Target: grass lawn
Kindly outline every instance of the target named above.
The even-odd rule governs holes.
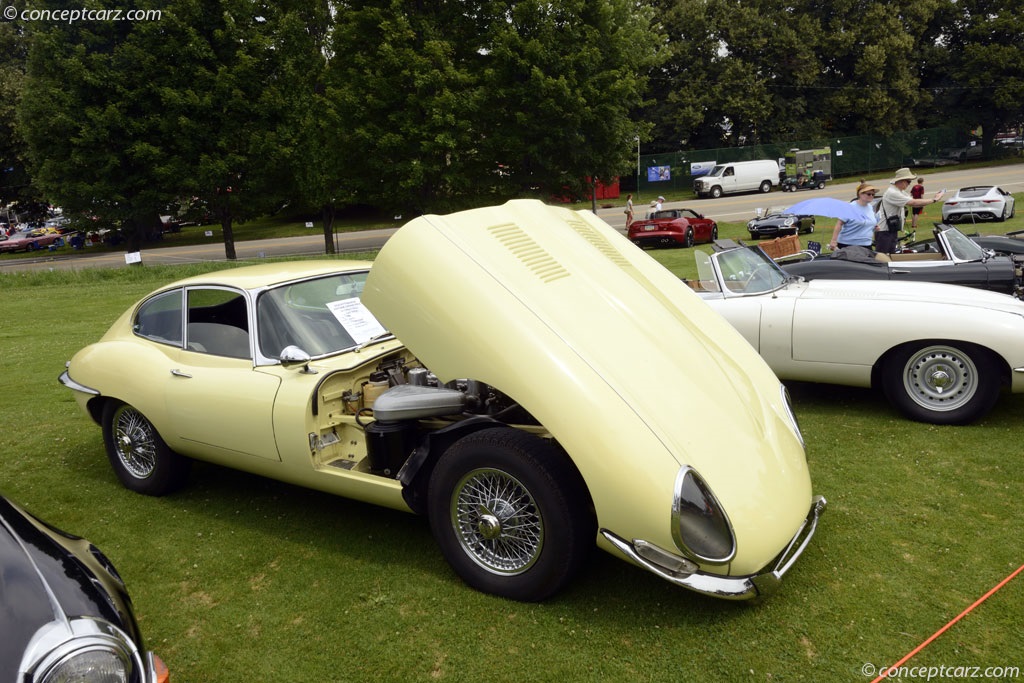
[[[0,276],[0,405],[5,423],[0,438],[0,490],[47,521],[92,540],[112,558],[130,587],[149,647],[164,657],[176,682],[309,681],[871,681],[870,668],[892,665],[1023,563],[1019,513],[1024,494],[1024,396],[1004,395],[990,416],[970,427],[940,427],[904,421],[874,391],[800,384],[791,387],[804,435],[815,491],[830,499],[817,536],[776,595],[757,605],[716,601],[677,588],[601,552],[567,591],[545,604],[521,604],[486,596],[463,586],[447,567],[431,538],[426,520],[208,465],[195,466],[188,488],[159,500],[130,493],[119,485],[105,459],[100,429],[86,418],[56,378],[73,352],[98,338],[126,307],[156,286],[206,266],[148,267]],[[1024,667],[1019,636],[1024,628],[1024,582],[1021,575],[907,663],[924,667]],[[692,260],[690,249],[650,252],[680,275]],[[743,237],[743,224],[731,224],[722,236]]]

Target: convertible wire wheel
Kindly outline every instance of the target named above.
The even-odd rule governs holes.
[[[477,469],[469,472],[457,483],[451,501],[451,521],[460,544],[465,551],[476,563],[489,572],[502,575],[516,575],[530,568],[540,556],[544,541],[543,519],[532,495],[520,481],[507,473],[496,469]]]
[[[130,405],[122,405],[117,409],[112,422],[114,430],[113,441],[119,460],[131,475],[141,480],[151,476],[156,466],[157,450],[156,434],[152,424],[138,411]]]
[[[932,346],[920,350],[909,358],[905,366],[904,373],[904,386],[908,395],[918,404],[930,410],[945,411],[954,410],[968,403],[975,394],[979,385],[979,377],[977,368],[971,358],[957,349],[945,346]]]

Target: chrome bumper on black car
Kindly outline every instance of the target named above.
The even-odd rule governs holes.
[[[648,559],[653,555],[649,552],[641,555],[637,547],[645,543],[637,539],[630,543],[606,529],[601,529],[601,534],[616,548],[634,562],[662,578],[675,584],[713,597],[737,600],[744,600],[771,594],[781,583],[782,578],[804,551],[814,534],[821,514],[828,503],[823,496],[815,496],[808,514],[804,521],[783,552],[778,555],[768,569],[754,575],[736,577],[708,574],[698,570],[690,573],[665,566]]]

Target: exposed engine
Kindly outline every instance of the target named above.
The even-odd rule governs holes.
[[[467,419],[486,420],[521,425],[538,425],[537,421],[516,402],[490,385],[471,379],[462,379],[444,383],[414,358],[396,356],[383,361],[367,374],[354,380],[339,373],[328,379],[321,388],[318,411],[321,422],[319,434],[309,434],[314,456],[325,465],[345,469],[357,469],[393,478],[429,433],[449,428]]]

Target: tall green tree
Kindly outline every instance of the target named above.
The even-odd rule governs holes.
[[[266,212],[287,186],[289,177],[280,164],[279,123],[285,88],[268,28],[274,7],[246,0],[205,3],[189,0],[175,0],[165,3],[137,3],[136,9],[159,9],[158,18],[142,21],[40,22],[33,23],[27,77],[19,112],[20,126],[30,147],[34,178],[48,195],[72,211],[121,226],[134,250],[157,224],[159,214],[183,199],[204,203],[221,222],[227,259],[235,259],[232,221]]]
[[[155,228],[161,211],[174,196],[175,179],[183,175],[186,170],[166,134],[161,93],[176,50],[164,40],[159,22],[129,22],[101,21],[93,22],[32,22],[27,74],[18,112],[19,128],[29,146],[33,179],[52,201],[60,203],[65,210],[123,227],[131,249],[138,249],[145,234]]]
[[[179,54],[174,63],[174,86],[167,91],[166,123],[174,129],[176,154],[189,169],[179,183],[181,194],[205,206],[221,225],[227,260],[236,259],[233,222],[263,215],[280,206],[293,192],[292,173],[287,161],[289,137],[283,129],[285,112],[294,95],[284,68],[285,53],[277,43],[276,29],[280,11],[278,5],[257,0],[217,0],[210,2],[175,0],[167,10],[176,32],[175,46]]]
[[[330,84],[337,96],[339,116],[349,124],[337,147],[351,166],[350,185],[364,201],[397,209],[431,210],[453,208],[471,197],[501,199],[532,188],[546,193],[585,192],[586,178],[607,178],[632,169],[633,138],[639,127],[628,115],[642,94],[645,67],[658,51],[648,37],[650,13],[627,0],[566,0],[557,4],[528,0],[457,3],[365,0],[347,4],[335,26]]]
[[[630,119],[630,114],[642,100],[650,67],[662,58],[658,34],[652,30],[653,13],[650,8],[623,0],[565,0],[556,4],[537,0],[491,3],[487,42],[479,47],[483,88],[488,99],[481,108],[480,142],[481,158],[499,162],[509,189],[517,192],[536,186],[550,193],[586,194],[586,178],[607,180],[618,174],[629,173],[634,166],[635,135],[646,136],[650,125]]]
[[[16,204],[15,210],[20,218],[36,219],[42,217],[47,207],[44,198],[32,181],[28,168],[28,147],[17,125],[16,117],[17,107],[24,84],[27,60],[28,42],[21,24],[11,21],[0,22],[0,207],[10,204]],[[7,220],[7,214],[0,214],[0,220]]]
[[[944,40],[949,52],[949,87],[939,91],[951,117],[965,128],[981,127],[983,149],[992,151],[996,134],[1004,129],[1024,127],[1024,45],[1020,39],[1024,34],[1024,16],[1018,3],[1007,0],[957,0],[951,7],[951,17]]]

